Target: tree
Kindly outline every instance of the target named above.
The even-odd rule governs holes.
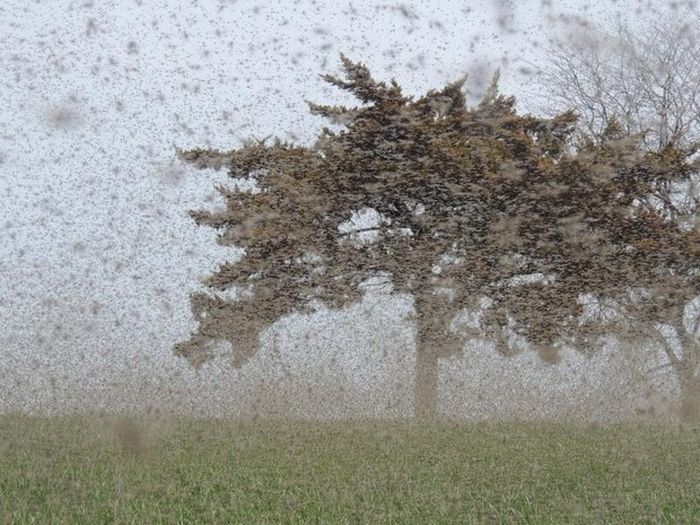
[[[588,31],[585,36],[558,43],[550,48],[541,82],[554,101],[552,110],[562,107],[575,110],[579,117],[579,145],[610,141],[613,136],[621,143],[631,141],[667,160],[678,171],[640,187],[638,198],[643,201],[648,213],[659,221],[659,235],[675,236],[678,229],[697,229],[698,189],[700,162],[697,153],[700,148],[700,59],[697,48],[700,35],[697,12],[689,9],[674,16],[663,16],[635,26],[620,20],[611,32],[600,30]],[[618,296],[614,303],[620,318],[631,317],[637,321],[629,326],[638,339],[641,334],[661,345],[668,359],[667,366],[676,373],[683,395],[683,413],[693,418],[700,414],[700,383],[698,379],[700,356],[697,339],[699,314],[690,301],[697,300],[698,288],[692,286],[690,274],[661,277],[660,272],[631,302]],[[654,298],[653,305],[640,306],[641,297]],[[667,298],[669,289],[674,290],[673,299]],[[664,309],[658,306],[658,301],[667,305]],[[682,162],[679,155],[689,162]]]
[[[635,25],[619,20],[612,31],[590,28],[583,35],[580,31],[565,41],[557,41],[548,51],[541,84],[546,90],[555,111],[562,107],[575,110],[580,116],[579,125],[588,136],[601,137],[611,121],[615,121],[626,135],[642,134],[644,146],[658,150],[672,144],[683,149],[690,155],[694,154],[700,145],[700,94],[697,88],[700,84],[700,56],[697,51],[700,34],[700,19],[696,11],[689,10],[672,16],[660,17]]]
[[[654,279],[654,271],[687,272],[698,264],[696,251],[689,262],[676,253],[697,239],[697,231],[673,233],[666,245],[647,245],[645,236],[673,230],[636,201],[657,182],[677,176],[669,167],[672,157],[654,157],[632,142],[622,149],[603,142],[572,153],[569,147],[577,118],[569,111],[547,120],[515,113],[515,99],[497,94],[497,77],[478,106],[467,108],[461,80],[415,99],[404,95],[395,80],[388,84],[374,80],[366,67],[342,57],[345,79],[325,74],[324,80],[355,95],[363,105],[351,108],[308,103],[312,112],[344,126],[339,132],[324,128],[313,148],[258,141],[229,152],[197,149],[180,153],[181,158],[201,168],[226,168],[234,181],[252,177],[258,189],[248,192],[220,185],[217,189],[226,200],[226,210],[190,212],[196,223],[219,229],[218,243],[244,247],[243,259],[223,265],[205,281],[212,291],[191,294],[192,312],[200,324],[190,340],[176,345],[176,353],[197,366],[214,356],[212,342],[226,340],[232,343],[234,366],[241,366],[256,352],[258,333],[282,316],[296,311],[309,312],[320,302],[334,309],[362,299],[361,283],[375,277],[390,281],[395,292],[413,296],[416,331],[415,413],[420,419],[437,415],[438,359],[462,352],[465,336],[489,337],[500,352],[509,355],[524,348],[535,348],[546,361],[557,362],[556,345],[569,335],[586,333],[586,295],[612,301]],[[453,321],[462,312],[474,313],[476,322],[455,331]],[[362,209],[375,220],[361,226],[351,221]]]
[[[568,324],[557,318],[552,321],[532,313],[561,310],[560,297],[552,297],[551,293],[523,294],[510,287],[501,299],[503,308],[516,316],[516,331],[530,337],[532,330],[542,330],[555,336],[548,338],[590,354],[613,337],[638,345],[652,341],[660,344],[668,360],[666,364],[676,375],[681,391],[680,413],[685,419],[700,420],[700,310],[691,302],[700,296],[700,235],[697,203],[680,211],[667,196],[669,186],[685,182],[695,175],[695,169],[681,149],[669,145],[660,151],[647,151],[644,146],[621,133],[616,135],[608,133],[595,144],[589,143],[574,154],[564,157],[558,162],[555,175],[561,182],[561,189],[550,202],[545,195],[539,200],[557,223],[563,226],[559,257],[548,273],[549,279],[571,288],[567,298],[574,296],[581,307]]]

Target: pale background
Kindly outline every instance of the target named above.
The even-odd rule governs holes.
[[[212,183],[223,180],[223,174],[195,172],[175,161],[174,147],[236,147],[246,138],[270,135],[309,144],[325,122],[309,114],[305,101],[349,103],[346,95],[326,86],[317,75],[339,72],[339,52],[369,65],[377,79],[396,78],[408,93],[417,95],[468,73],[474,101],[497,67],[502,71],[502,91],[520,96],[519,108],[534,111],[546,103],[546,94],[538,93],[533,79],[548,37],[587,30],[585,23],[608,23],[618,17],[648,16],[651,5],[640,2],[513,1],[354,2],[170,1],[51,1],[3,0],[0,13],[0,279],[0,410],[46,411],[88,408],[127,410],[153,408],[223,415],[255,410],[254,396],[268,412],[325,416],[410,414],[413,354],[411,325],[401,319],[411,311],[408,298],[371,296],[363,303],[339,314],[282,320],[263,338],[260,354],[242,371],[231,370],[224,357],[195,372],[170,349],[193,329],[187,294],[223,260],[236,254],[214,245],[214,231],[196,228],[185,212],[217,202]],[[557,368],[526,354],[509,360],[498,356],[486,345],[471,342],[461,359],[441,362],[441,401],[445,414],[462,417],[552,417],[567,414],[622,418],[656,402],[644,396],[651,384],[655,395],[673,394],[676,385],[662,374],[644,382],[619,363],[636,358],[638,372],[659,364],[655,348],[611,349],[590,359],[568,354]],[[280,386],[265,391],[277,379]]]

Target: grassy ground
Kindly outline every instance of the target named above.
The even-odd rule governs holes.
[[[330,423],[236,422],[182,420],[110,420],[89,417],[53,418],[0,417],[0,523],[420,523],[687,523],[700,523],[700,433],[697,429],[640,425],[590,427],[547,424],[447,424],[424,426],[407,423],[374,422]]]

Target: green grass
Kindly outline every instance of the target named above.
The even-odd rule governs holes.
[[[600,427],[511,423],[418,425],[405,422],[298,423],[177,420],[138,420],[108,424],[97,417],[39,418],[0,416],[0,523],[397,523],[700,523],[700,434],[697,429],[633,424]]]

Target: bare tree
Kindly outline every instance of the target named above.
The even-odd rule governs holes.
[[[574,109],[578,115],[579,143],[608,141],[612,138],[639,141],[644,149],[671,157],[679,155],[691,161],[683,166],[677,165],[675,176],[651,182],[645,191],[640,191],[637,201],[660,220],[658,232],[674,238],[680,229],[689,231],[698,229],[700,162],[697,154],[700,148],[700,18],[693,8],[633,24],[619,19],[612,31],[590,28],[585,33],[577,32],[551,46],[540,82],[550,97],[546,103],[552,112],[561,108]],[[625,300],[619,294],[613,303],[595,303],[606,311],[617,310],[618,330],[659,343],[668,358],[666,366],[676,374],[682,391],[682,412],[689,417],[700,416],[700,354],[698,324],[700,317],[691,302],[698,298],[698,289],[687,280],[692,274],[664,274],[660,270],[653,281]]]
[[[580,115],[579,126],[587,135],[600,138],[610,123],[615,122],[627,135],[642,134],[644,145],[657,150],[671,144],[682,147],[690,156],[696,152],[700,143],[700,54],[698,50],[700,39],[700,18],[694,10],[688,10],[682,13],[650,19],[633,25],[625,20],[619,20],[610,32],[600,28],[590,28],[585,32],[574,32],[566,40],[559,39],[550,47],[541,79],[551,110],[573,109]]]

